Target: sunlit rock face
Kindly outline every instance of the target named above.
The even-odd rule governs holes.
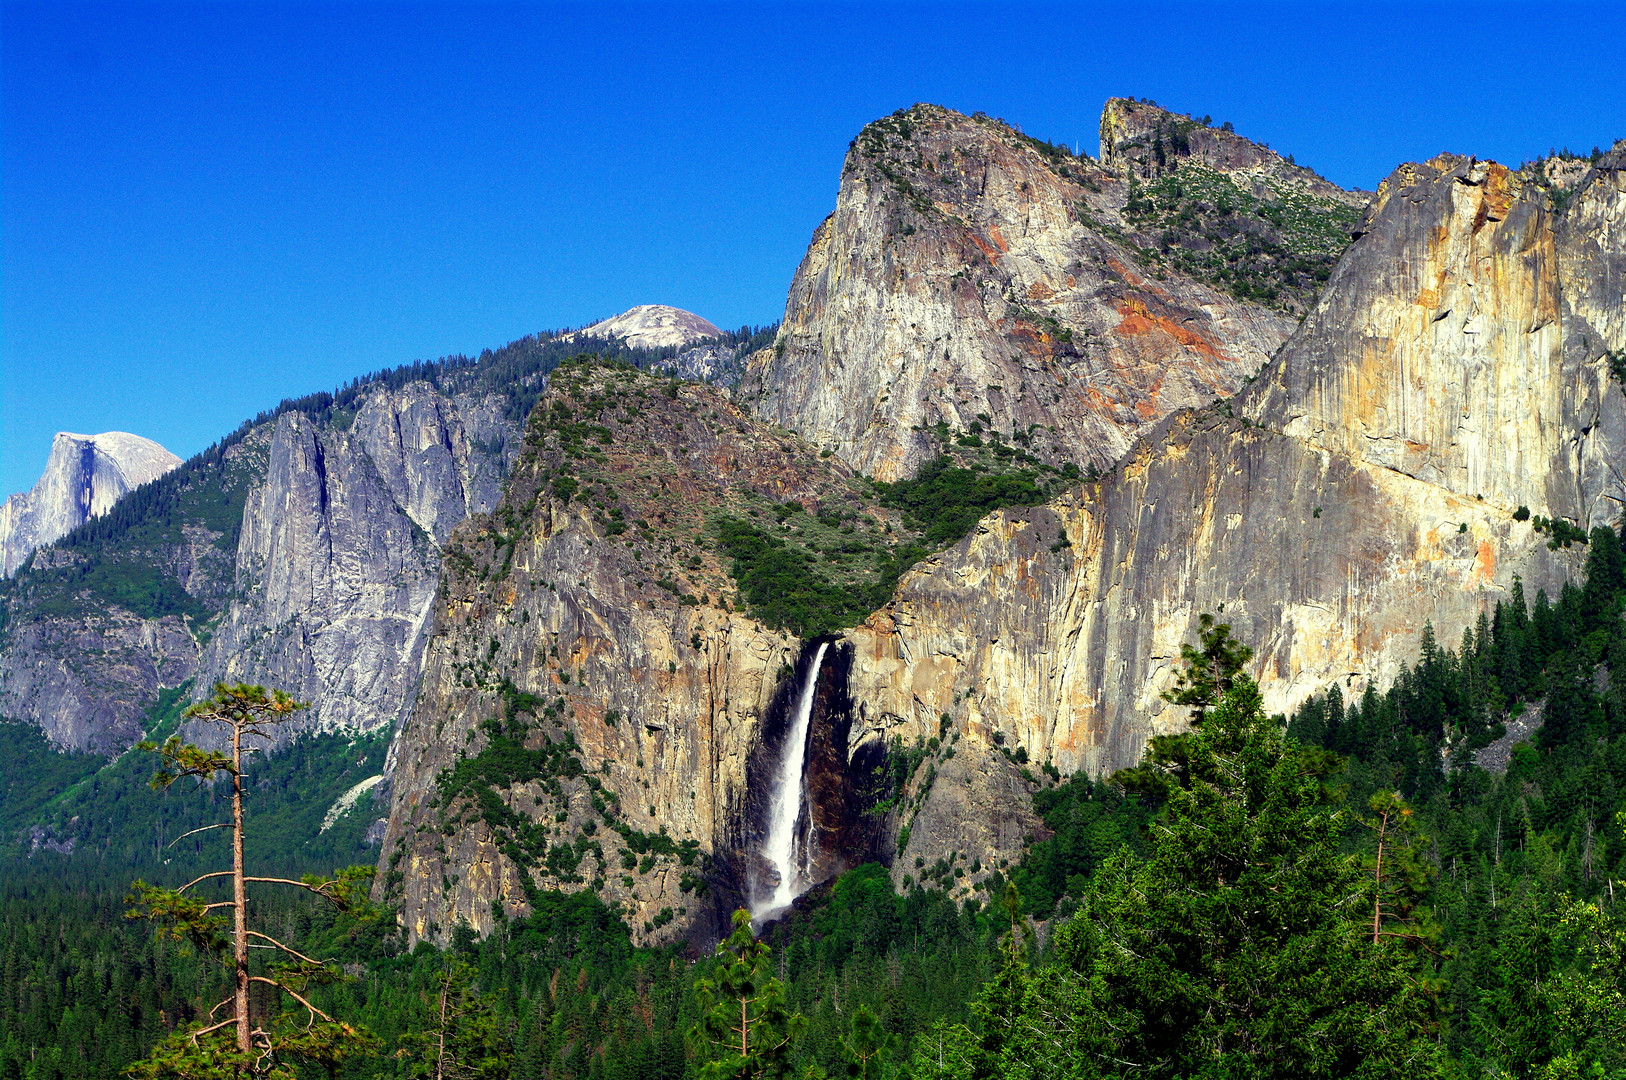
[[[569,336],[583,338],[617,338],[632,347],[653,349],[684,346],[718,336],[723,332],[707,320],[688,311],[665,305],[639,305],[609,319],[593,324]]]
[[[122,432],[82,435],[63,432],[55,435],[44,473],[29,492],[11,495],[0,507],[0,576],[10,577],[34,550],[52,543],[87,521],[106,512],[124,494],[163,475],[181,463],[181,459],[150,439]]]
[[[1284,711],[1335,680],[1356,694],[1369,682],[1385,686],[1414,655],[1425,622],[1449,643],[1520,575],[1531,595],[1578,573],[1585,548],[1551,550],[1517,508],[1587,526],[1615,523],[1626,500],[1626,391],[1611,375],[1608,352],[1626,348],[1622,319],[1622,150],[1617,148],[1582,179],[1560,213],[1543,193],[1494,163],[1451,157],[1399,168],[1385,183],[1318,305],[1258,381],[1225,406],[1174,415],[1145,437],[1110,475],[1039,508],[993,514],[959,545],[920,565],[902,581],[892,604],[847,637],[854,647],[851,694],[867,727],[907,741],[936,736],[945,715],[963,736],[958,755],[1004,769],[995,734],[1034,761],[1103,774],[1137,761],[1149,736],[1181,728],[1185,714],[1162,699],[1200,612],[1215,612],[1256,649],[1255,669],[1270,709]],[[953,850],[987,850],[989,827],[975,815],[941,815],[934,840],[914,832],[893,873]],[[1007,840],[994,853],[1015,857]]]
[[[791,285],[779,340],[753,358],[737,390],[759,415],[796,431],[865,473],[889,480],[909,476],[939,445],[931,429],[996,431],[1048,462],[1105,468],[1160,419],[1178,408],[1201,405],[1235,392],[1289,335],[1294,319],[1201,283],[1165,265],[1148,265],[1123,211],[1131,192],[1127,173],[1027,138],[999,121],[923,104],[865,127],[847,153],[834,213],[818,228]]]
[[[494,902],[511,915],[530,911],[530,889],[592,890],[624,911],[638,941],[707,940],[726,930],[728,913],[746,900],[760,829],[748,805],[753,780],[764,771],[762,724],[788,692],[805,643],[744,613],[709,527],[719,513],[743,514],[742,493],[817,509],[831,496],[850,498],[851,471],[804,442],[751,417],[715,388],[676,384],[626,368],[560,369],[529,424],[522,453],[495,512],[470,518],[448,540],[432,605],[421,687],[392,752],[392,801],[379,891],[401,907],[410,935],[442,941],[460,921],[482,931],[491,927]],[[558,747],[556,765],[492,780],[487,803],[467,793],[447,801],[447,777],[491,746],[513,701],[525,701],[516,736],[532,754]],[[828,731],[833,683],[822,694],[810,747],[819,773],[838,771],[844,749]],[[843,840],[820,839],[819,874],[842,858]],[[824,833],[842,831],[827,817],[819,818]]]

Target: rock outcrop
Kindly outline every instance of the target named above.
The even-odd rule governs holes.
[[[199,693],[217,681],[248,681],[277,686],[312,704],[308,719],[297,726],[366,732],[397,721],[411,702],[443,545],[458,522],[496,506],[516,438],[497,395],[446,395],[421,382],[395,390],[379,389],[366,395],[347,427],[320,425],[301,412],[284,412],[269,430],[264,478],[247,496],[236,554],[233,596],[198,665]]]
[[[1029,760],[1100,774],[1134,763],[1150,735],[1181,728],[1184,714],[1161,699],[1200,612],[1215,612],[1257,650],[1255,669],[1270,708],[1283,711],[1337,679],[1351,695],[1368,683],[1386,685],[1414,653],[1425,622],[1450,641],[1520,575],[1531,593],[1576,574],[1585,549],[1551,549],[1517,507],[1584,526],[1614,523],[1626,496],[1619,469],[1626,432],[1626,393],[1611,377],[1608,351],[1622,349],[1623,149],[1616,149],[1585,177],[1563,213],[1555,213],[1545,192],[1495,164],[1455,156],[1400,168],[1383,184],[1354,244],[1307,321],[1256,382],[1230,403],[1166,419],[1108,477],[1037,509],[995,513],[957,547],[917,567],[901,584],[893,604],[847,636],[855,649],[851,693],[868,726],[914,741],[938,734],[945,715],[964,736],[959,755],[1002,767],[995,741],[1020,746]],[[915,833],[894,869],[986,842],[984,822],[956,812],[934,836]],[[918,813],[928,821],[935,792]]]
[[[0,507],[0,577],[9,577],[37,549],[52,543],[94,517],[104,514],[122,495],[161,476],[180,464],[182,460],[154,441],[124,432],[108,432],[90,436],[61,432],[54,437],[45,470],[30,492],[11,495]]]
[[[738,391],[759,415],[797,431],[861,471],[886,480],[908,477],[954,431],[997,431],[1050,463],[1105,468],[1170,411],[1230,395],[1262,366],[1295,326],[1290,315],[1196,280],[1170,262],[1162,235],[1139,235],[1128,175],[1019,133],[997,120],[921,105],[868,125],[848,150],[834,213],[818,229],[793,281],[778,341],[752,359]],[[1339,207],[1360,197],[1338,192]],[[1262,148],[1257,158],[1281,160]]]
[[[1290,186],[1357,208],[1366,202],[1366,193],[1346,191],[1307,168],[1288,161],[1267,146],[1252,141],[1223,126],[1217,128],[1189,116],[1172,113],[1152,103],[1112,97],[1103,106],[1099,134],[1099,160],[1103,166],[1121,176],[1149,182],[1188,165],[1198,165],[1256,183],[1261,194],[1273,187]]]
[[[443,939],[458,922],[487,929],[494,900],[510,912],[527,912],[532,889],[592,889],[622,909],[643,941],[716,933],[748,888],[752,818],[746,803],[752,774],[762,770],[763,726],[801,657],[803,642],[744,614],[711,529],[720,514],[750,515],[793,500],[811,510],[864,502],[847,484],[851,473],[799,440],[761,424],[711,388],[666,383],[627,366],[561,368],[527,429],[524,451],[495,514],[471,518],[449,541],[418,700],[397,741],[382,891],[401,903],[412,936]],[[834,772],[846,761],[845,732],[818,736]],[[823,844],[825,867],[839,860],[833,842]],[[820,723],[844,710],[825,706]]]

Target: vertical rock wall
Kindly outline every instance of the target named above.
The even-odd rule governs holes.
[[[322,427],[300,412],[283,413],[270,434],[265,480],[249,496],[238,546],[233,597],[199,665],[198,694],[217,681],[251,681],[280,687],[313,704],[308,724],[326,730],[368,731],[396,721],[410,705],[420,668],[422,645],[438,577],[441,547],[458,521],[496,505],[514,437],[497,397],[447,397],[422,382],[369,394],[346,430]]]
[[[1513,515],[1518,505],[1585,526],[1614,523],[1626,494],[1617,469],[1626,395],[1610,378],[1604,352],[1621,348],[1621,294],[1606,292],[1620,276],[1621,151],[1616,150],[1586,179],[1562,216],[1497,166],[1460,158],[1401,168],[1380,193],[1360,238],[1314,312],[1255,385],[1229,406],[1176,415],[1143,440],[1112,474],[1044,507],[993,514],[968,539],[907,575],[890,606],[847,636],[856,649],[852,692],[869,724],[914,740],[935,735],[944,713],[965,737],[961,754],[999,766],[993,733],[1015,740],[1033,761],[1102,774],[1135,762],[1149,736],[1182,726],[1184,714],[1161,700],[1200,612],[1215,612],[1256,649],[1255,669],[1271,709],[1284,711],[1336,679],[1354,694],[1369,682],[1384,686],[1414,654],[1425,621],[1449,642],[1521,574],[1530,593],[1577,574],[1585,548],[1549,550],[1545,536]],[[987,842],[981,821],[969,820],[930,839],[915,832],[901,863]]]

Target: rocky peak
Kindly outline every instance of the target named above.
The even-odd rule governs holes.
[[[723,332],[704,318],[687,311],[666,305],[639,305],[611,318],[591,325],[566,338],[611,338],[620,340],[635,348],[661,348],[686,346],[705,339],[719,337]]]
[[[0,576],[10,576],[36,548],[52,543],[92,518],[103,514],[124,494],[155,479],[181,464],[181,459],[150,439],[123,432],[107,432],[92,436],[62,432],[55,435],[46,468],[30,492],[12,495],[0,508]]]
[[[1100,124],[1100,162],[1118,175],[1143,181],[1157,179],[1191,163],[1224,173],[1244,175],[1291,185],[1321,197],[1335,199],[1357,207],[1365,201],[1364,193],[1346,191],[1310,170],[1289,161],[1265,145],[1247,139],[1226,126],[1214,127],[1206,120],[1172,112],[1151,102],[1125,98],[1110,98],[1103,106]]]
[[[848,150],[834,214],[820,226],[793,280],[779,340],[754,358],[738,390],[758,415],[794,429],[862,471],[887,480],[907,476],[941,449],[939,432],[996,431],[1050,463],[1103,468],[1125,451],[1133,437],[1173,409],[1232,394],[1286,337],[1293,322],[1168,269],[1128,234],[1123,214],[1128,187],[1088,158],[1022,134],[1000,120],[919,104],[866,126]]]

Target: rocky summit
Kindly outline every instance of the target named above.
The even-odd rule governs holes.
[[[998,120],[921,105],[875,122],[862,130],[847,154],[834,213],[819,228],[793,280],[778,341],[752,359],[739,391],[759,415],[798,431],[864,472],[889,480],[911,475],[950,434],[992,432],[1055,464],[1104,469],[1169,412],[1229,396],[1261,368],[1294,328],[1296,315],[1345,245],[1361,199],[1236,136],[1148,107],[1129,111],[1118,101],[1109,103],[1102,124],[1115,151],[1099,161],[1033,138]],[[1199,148],[1211,141],[1234,152],[1170,158],[1165,171],[1183,187],[1154,191],[1143,182],[1130,146],[1138,144],[1149,111],[1189,134]]]
[[[637,348],[683,347],[707,339],[719,337],[723,332],[705,319],[687,311],[664,305],[639,305],[621,314],[588,326],[571,337],[587,338],[615,338]]]
[[[9,577],[38,548],[49,545],[87,521],[106,512],[122,496],[173,469],[181,460],[154,441],[122,432],[108,432],[91,436],[62,432],[55,435],[44,473],[28,493],[13,494],[0,507],[0,576]]]

